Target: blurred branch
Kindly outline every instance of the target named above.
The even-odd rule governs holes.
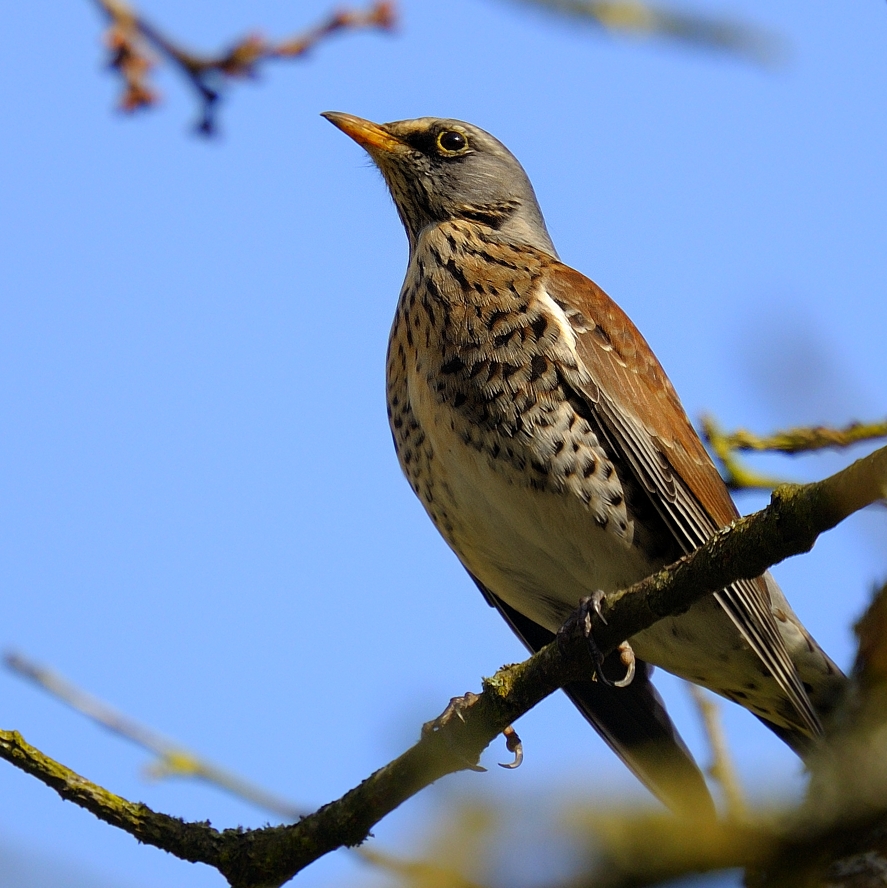
[[[742,429],[729,433],[725,432],[711,415],[702,416],[702,430],[705,439],[722,465],[725,481],[730,489],[771,489],[783,481],[757,473],[747,467],[736,456],[736,452],[775,452],[795,454],[830,448],[846,447],[859,443],[887,437],[887,422],[873,423],[854,422],[842,429],[833,429],[821,426],[791,429],[768,436],[759,436]]]
[[[299,58],[332,34],[346,30],[375,29],[392,30],[396,22],[395,5],[389,0],[377,0],[365,11],[344,10],[333,13],[321,23],[297,36],[273,44],[256,34],[249,35],[218,55],[199,55],[183,48],[151,24],[123,0],[93,0],[111,22],[104,38],[111,52],[110,66],[122,77],[124,87],[120,100],[121,110],[131,112],[157,104],[158,94],[148,80],[154,62],[152,50],[173,64],[187,79],[197,94],[201,103],[201,117],[196,129],[206,136],[215,131],[215,115],[223,83],[227,80],[254,76],[259,64],[274,59]]]
[[[89,782],[27,745],[16,732],[0,732],[0,756],[106,821],[181,858],[213,865],[237,888],[279,885],[329,851],[363,843],[373,825],[418,791],[446,774],[475,767],[482,750],[509,725],[556,689],[589,673],[589,652],[578,619],[571,630],[523,663],[507,666],[483,682],[483,692],[465,703],[456,717],[443,717],[425,726],[419,742],[336,801],[290,825],[220,832],[205,824],[183,822],[129,802]],[[606,623],[595,624],[595,640],[603,655],[665,616],[684,610],[698,600],[740,578],[754,578],[785,557],[810,550],[819,534],[831,528],[853,512],[887,496],[887,448],[883,448],[819,483],[775,489],[768,507],[721,530],[695,552],[636,585],[606,596],[601,608]]]
[[[172,776],[198,778],[215,785],[257,806],[273,812],[287,820],[296,820],[304,813],[288,802],[190,752],[157,732],[137,722],[90,694],[77,687],[57,673],[30,661],[17,653],[7,653],[4,658],[6,666],[18,675],[34,682],[54,696],[115,734],[133,742],[157,756],[158,760],[148,768],[149,775],[156,778]]]
[[[773,65],[784,55],[782,41],[773,34],[761,28],[738,21],[678,11],[631,0],[522,0],[555,13],[580,19],[608,30],[641,37],[655,37],[684,43],[707,49],[741,56],[759,64]]]
[[[387,871],[412,888],[483,888],[477,883],[468,879],[451,867],[446,867],[429,860],[407,860],[369,849],[360,849],[363,859],[379,868]]]
[[[723,432],[712,417],[706,415],[703,419],[703,429],[710,443],[724,449],[742,451],[771,451],[792,454],[830,448],[843,448],[858,443],[887,437],[887,421],[872,423],[854,422],[839,430],[822,426],[794,428],[767,436],[760,436],[743,429],[729,433]]]
[[[4,658],[5,665],[17,675],[33,682],[57,699],[115,734],[135,743],[158,757],[158,761],[147,769],[149,776],[159,778],[171,776],[200,779],[225,789],[234,795],[291,821],[299,819],[304,813],[288,802],[273,795],[230,772],[215,766],[148,727],[137,722],[93,695],[79,688],[58,673],[35,663],[16,653],[7,653]],[[478,888],[459,878],[455,871],[420,861],[404,860],[389,854],[364,848],[353,848],[354,852],[366,862],[398,876],[421,879],[427,884],[435,883],[454,888]]]
[[[748,812],[737,774],[730,755],[720,718],[720,709],[718,703],[712,695],[699,686],[690,684],[689,689],[702,718],[712,757],[712,762],[708,769],[709,775],[722,786],[725,798],[727,818],[736,821],[745,819]]]

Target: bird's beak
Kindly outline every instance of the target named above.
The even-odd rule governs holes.
[[[321,116],[325,118],[364,148],[371,156],[386,155],[396,152],[403,151],[406,147],[405,143],[391,135],[384,127],[362,118],[342,112],[323,112]]]

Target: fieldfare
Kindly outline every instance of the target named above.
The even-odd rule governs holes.
[[[323,115],[363,147],[383,174],[409,239],[409,262],[390,337],[387,360],[387,400],[391,428],[401,468],[432,520],[488,601],[532,651],[549,642],[583,597],[628,586],[697,547],[739,515],[722,479],[692,427],[671,384],[648,345],[624,312],[592,281],[559,261],[528,177],[514,156],[497,139],[475,126],[452,119],[421,118],[379,125],[342,112]],[[590,679],[567,686],[566,693],[623,761],[669,806],[683,811],[712,807],[705,783],[649,679],[649,663],[710,689],[748,709],[800,754],[809,749],[846,679],[798,620],[770,574],[736,583],[677,616],[666,618],[629,640],[637,657],[636,676],[626,688]],[[618,674],[620,662],[611,655],[603,674]]]

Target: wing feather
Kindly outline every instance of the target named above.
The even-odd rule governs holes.
[[[634,475],[652,496],[654,503],[686,553],[704,543],[716,530],[738,517],[738,512],[718,472],[687,417],[670,380],[628,317],[598,286],[578,272],[558,263],[548,270],[543,282],[547,294],[565,313],[575,332],[579,370],[567,375],[567,382],[592,406],[604,433],[626,458]],[[765,582],[759,579],[738,581],[715,596],[745,639],[788,696],[806,731],[817,736],[822,729],[773,618]]]

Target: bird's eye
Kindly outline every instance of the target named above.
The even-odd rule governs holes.
[[[467,146],[467,139],[461,132],[455,131],[443,131],[438,135],[437,142],[438,147],[446,154],[452,154],[462,152]]]

